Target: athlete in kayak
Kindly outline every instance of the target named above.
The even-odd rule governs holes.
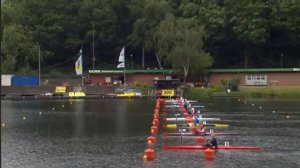
[[[201,124],[200,129],[200,133],[206,133],[206,126],[203,124]]]
[[[212,149],[217,149],[218,147],[218,145],[217,140],[214,136],[211,141],[205,144],[205,146],[206,146]]]

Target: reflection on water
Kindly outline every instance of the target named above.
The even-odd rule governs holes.
[[[203,160],[203,151],[162,151],[161,147],[164,143],[183,144],[196,144],[195,139],[191,138],[176,138],[165,140],[159,135],[155,149],[155,162],[146,162],[142,159],[144,151],[147,147],[146,140],[149,135],[153,117],[153,111],[156,101],[145,99],[98,99],[94,100],[31,101],[1,101],[1,122],[6,124],[1,129],[1,151],[2,167],[113,167],[205,167],[209,168],[226,167],[300,167],[300,160],[300,100],[256,99],[241,100],[233,99],[220,99],[206,100],[201,103],[205,105],[205,110],[201,109],[204,117],[219,117],[231,127],[224,129],[218,129],[214,131],[238,131],[240,135],[217,137],[220,143],[228,142],[232,145],[239,145],[260,146],[264,147],[264,151],[217,151],[214,161]]]

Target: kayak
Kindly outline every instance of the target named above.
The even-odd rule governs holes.
[[[177,118],[167,118],[164,120],[169,121],[185,121],[188,119],[179,117]],[[218,121],[221,119],[219,118],[198,118],[199,121]],[[191,119],[193,120],[192,117]]]
[[[222,132],[214,133],[206,132],[200,133],[186,132],[182,132],[180,133],[163,133],[164,138],[165,137],[170,136],[219,136],[232,135],[236,135],[239,133],[233,132],[226,132],[228,133]]]
[[[171,129],[182,128],[191,128],[193,127],[187,124],[167,124],[166,127],[167,128]],[[229,125],[227,124],[204,124],[204,126],[209,127],[225,128],[229,127]]]
[[[206,146],[199,145],[189,146],[171,146],[165,145],[161,148],[163,148],[163,150],[204,150],[210,147]],[[262,150],[262,148],[261,147],[247,146],[228,146],[218,145],[218,148],[214,150]]]

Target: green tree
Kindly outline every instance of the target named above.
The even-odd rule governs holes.
[[[165,64],[171,65],[172,68],[177,69],[182,69],[184,76],[184,83],[186,83],[186,79],[190,72],[194,74],[198,74],[202,72],[206,68],[212,65],[213,60],[210,55],[203,50],[203,39],[204,33],[203,27],[199,26],[195,19],[189,19],[177,18],[170,14],[165,20],[161,22],[156,32],[156,36],[158,40],[157,46],[160,60],[164,61]]]
[[[166,4],[164,1],[152,0],[148,0],[150,1],[145,1],[145,4],[137,4],[140,5],[144,5],[143,8],[144,9],[142,15],[141,13],[141,17],[136,20],[133,26],[133,28],[132,32],[128,37],[129,40],[132,45],[136,47],[142,47],[142,56],[144,56],[144,51],[156,51],[156,39],[154,35],[156,27],[158,26],[160,22],[166,15],[166,14],[170,13],[170,7],[167,2]],[[162,67],[158,54],[157,55],[157,52],[155,54],[158,64],[160,68]],[[136,8],[131,8],[134,9]]]
[[[226,7],[226,16],[228,20],[227,24],[231,25],[231,27],[236,37],[244,46],[244,67],[247,68],[249,63],[249,58],[253,50],[257,49],[257,46],[265,44],[269,36],[268,27],[268,23],[266,18],[264,14],[265,10],[265,3],[260,1],[250,2],[252,1],[239,1],[237,2],[229,1]]]
[[[1,69],[2,73],[13,73],[17,72],[21,74],[27,74],[35,71],[33,67],[37,67],[38,59],[38,46],[36,41],[33,37],[33,33],[30,29],[25,26],[18,24],[12,24],[5,27],[3,31],[3,36],[1,58]]]

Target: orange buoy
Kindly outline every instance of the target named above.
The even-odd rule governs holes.
[[[157,119],[153,119],[153,125],[158,126],[159,122],[159,120]]]
[[[156,141],[156,137],[152,136],[149,136],[147,139],[147,143],[150,145],[154,144]]]
[[[153,134],[157,134],[158,130],[158,127],[156,126],[152,126],[151,129],[151,133]]]
[[[213,160],[214,158],[214,150],[210,149],[212,148],[208,148],[204,150],[204,155],[205,159],[209,160]]]
[[[195,126],[192,127],[192,132],[197,133],[198,132],[198,128]]]
[[[186,117],[186,122],[188,123],[192,123],[192,121],[193,121],[191,117]]]
[[[199,143],[203,143],[204,141],[204,137],[200,136],[198,136],[196,140],[198,144]]]
[[[144,158],[143,156],[144,160],[150,161],[153,161],[154,159],[154,149],[148,148],[145,150]]]

